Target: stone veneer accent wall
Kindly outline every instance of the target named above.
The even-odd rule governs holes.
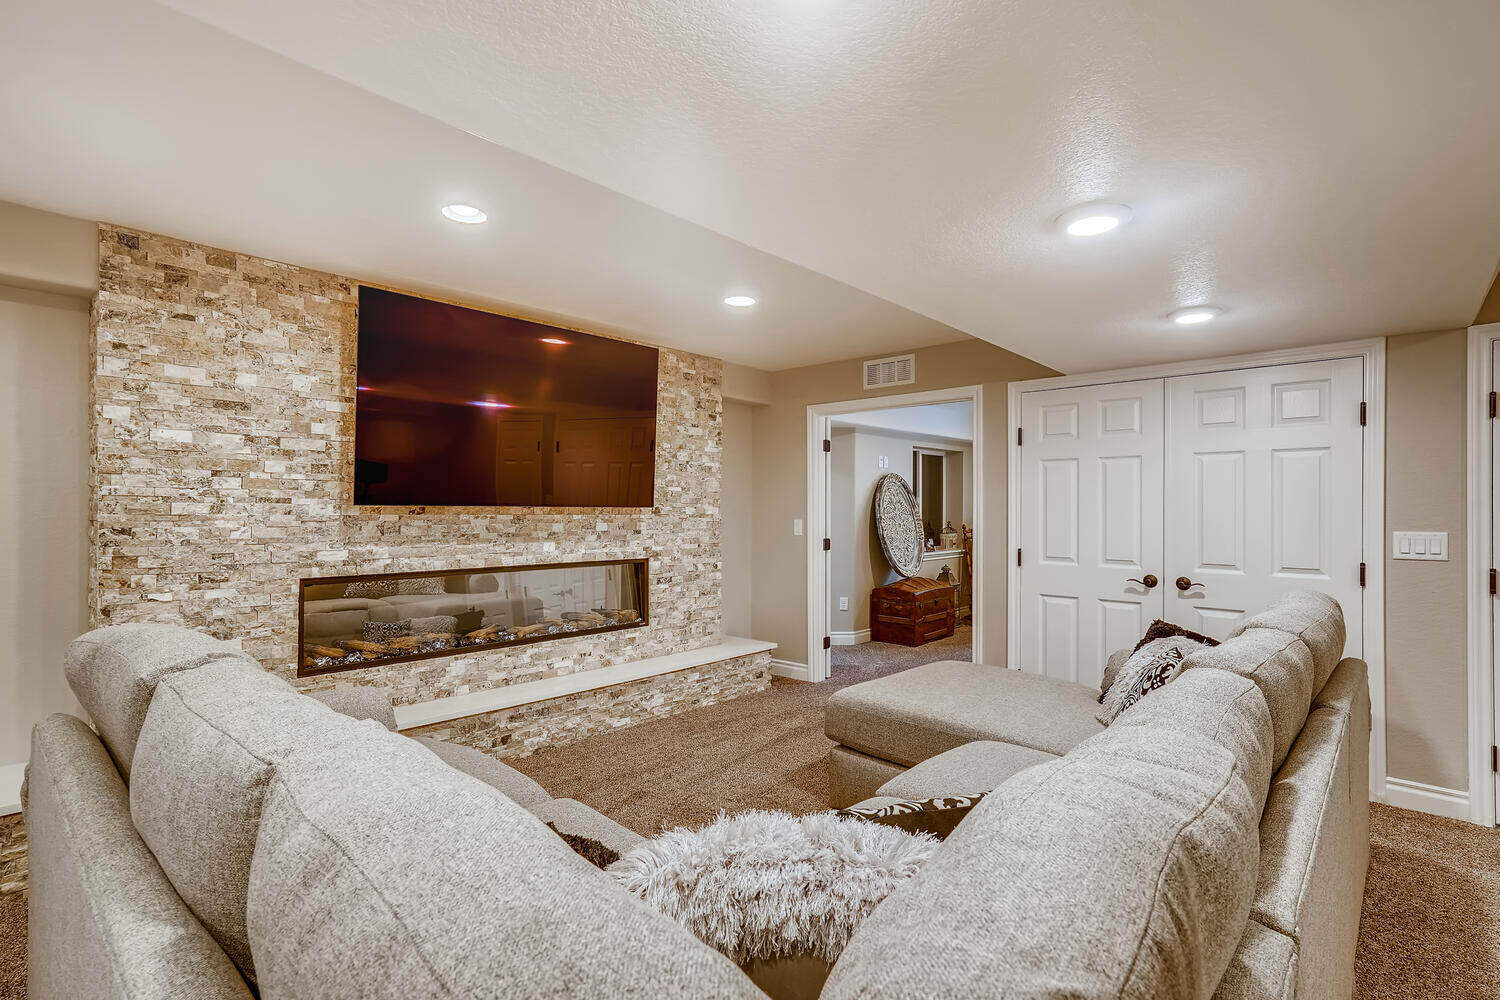
[[[624,632],[355,671],[296,682],[306,690],[351,683],[381,686],[401,705],[712,645],[720,638],[722,362],[669,349],[660,351],[655,508],[645,509],[356,508],[352,502],[357,283],[346,278],[108,225],[100,227],[100,284],[92,322],[92,548],[89,613],[95,625],[141,620],[175,621],[226,638],[236,638],[266,666],[294,680],[297,581],[300,577],[647,556],[650,560],[651,624]],[[768,655],[710,668],[528,706],[443,727],[486,749],[527,748],[767,686]]]

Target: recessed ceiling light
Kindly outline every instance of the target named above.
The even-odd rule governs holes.
[[[501,402],[481,400],[470,401],[470,405],[479,407],[495,409],[512,408],[512,404],[508,404]]]
[[[487,213],[473,206],[460,203],[452,203],[444,206],[441,210],[443,215],[449,220],[465,224],[477,224],[484,223],[487,219]]]
[[[561,338],[553,337],[538,338],[541,343],[552,345],[565,346],[569,345],[570,341]]]
[[[723,299],[724,304],[736,308],[746,308],[756,305],[757,299],[747,295],[731,295]]]
[[[1083,237],[1102,235],[1112,231],[1130,220],[1132,216],[1131,208],[1122,204],[1102,203],[1092,203],[1069,210],[1059,217],[1056,223],[1069,235]]]
[[[1206,305],[1181,308],[1170,313],[1168,317],[1171,321],[1179,325],[1196,325],[1209,322],[1222,314],[1223,310],[1219,307]]]
[[[370,387],[363,385],[357,385],[357,391],[370,391]]]

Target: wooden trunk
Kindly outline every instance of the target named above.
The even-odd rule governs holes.
[[[951,637],[955,630],[957,587],[928,578],[912,577],[872,590],[870,598],[871,640],[917,647],[939,638]]]

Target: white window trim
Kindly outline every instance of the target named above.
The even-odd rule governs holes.
[[[1007,561],[1007,649],[1009,666],[1019,664],[1019,571],[1013,554],[1021,531],[1019,502],[1020,452],[1016,439],[1021,420],[1021,396],[1023,392],[1097,385],[1131,380],[1165,378],[1241,369],[1359,357],[1364,359],[1364,400],[1368,404],[1364,432],[1363,549],[1366,568],[1364,643],[1372,707],[1372,732],[1370,750],[1370,798],[1384,802],[1387,795],[1386,759],[1384,565],[1385,539],[1385,339],[1373,339],[1047,378],[1010,383],[1008,394],[1007,538],[1011,540]]]

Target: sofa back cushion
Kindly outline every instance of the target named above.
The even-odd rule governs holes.
[[[1246,620],[1232,635],[1238,635],[1257,628],[1275,629],[1292,634],[1303,640],[1312,655],[1314,667],[1313,692],[1321,691],[1341,659],[1346,641],[1346,625],[1341,606],[1336,599],[1326,593],[1302,590],[1289,592],[1270,608]]]
[[[1256,627],[1229,638],[1218,646],[1199,650],[1184,660],[1184,676],[1196,669],[1212,668],[1236,674],[1251,680],[1259,687],[1269,709],[1273,732],[1273,770],[1280,767],[1303,724],[1316,691],[1316,668],[1313,656],[1304,641],[1294,634],[1271,628]]]
[[[125,781],[129,783],[137,741],[158,682],[166,675],[217,660],[237,660],[253,664],[254,660],[234,645],[179,626],[144,622],[103,627],[86,633],[70,643],[64,658],[65,675],[83,709],[87,712]]]
[[[483,783],[444,766],[426,749],[393,733],[328,729],[281,764],[271,782],[255,851],[248,901],[248,924],[262,998],[358,997],[375,1000],[421,997],[760,997],[760,993],[728,959],[699,942],[683,927],[637,900],[578,855],[533,815]]]
[[[1256,879],[1258,797],[1245,785],[1235,755],[1215,736],[1188,730],[1126,727],[1093,737],[1057,762],[1033,766],[989,794],[915,877],[867,917],[837,962],[822,996],[831,999],[874,996],[993,996],[998,982],[1012,998],[1203,998],[1211,995],[1239,941],[1250,907]]]
[[[309,733],[332,727],[364,727],[385,732],[376,722],[354,722],[316,701],[299,695],[284,681],[250,663],[223,661],[168,676],[159,683],[139,739],[130,797],[132,821],[179,895],[249,979],[255,979],[245,922],[245,901],[265,791],[274,767]]]
[[[1191,732],[1209,738],[1233,754],[1242,779],[1257,801],[1257,808],[1262,808],[1273,770],[1274,734],[1270,713],[1261,690],[1251,679],[1223,670],[1201,668],[1181,673],[1162,688],[1149,694],[1117,718],[1110,729],[1122,738],[1133,730],[1141,740],[1154,740],[1156,732]]]

